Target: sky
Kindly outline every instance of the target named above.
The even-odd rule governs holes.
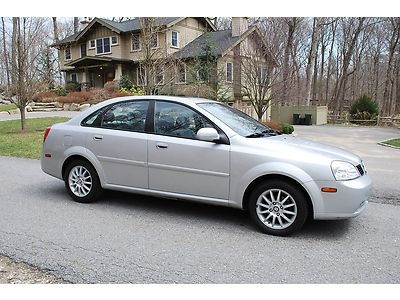
[[[400,16],[400,5],[393,0],[335,0],[331,1],[317,0],[247,0],[243,1],[235,0],[203,0],[199,1],[179,0],[162,0],[140,1],[115,0],[110,2],[106,1],[92,2],[94,1],[68,0],[67,2],[50,0],[13,0],[6,5],[2,5],[0,15],[5,17],[16,16],[55,16],[59,17],[66,16],[97,16],[102,15],[125,16],[239,16],[257,17],[272,16],[278,17],[299,16],[307,17],[318,16],[332,17],[339,16],[394,16]]]

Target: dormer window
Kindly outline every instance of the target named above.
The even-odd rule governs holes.
[[[90,40],[89,43],[89,47],[87,48],[91,49],[95,49],[96,48],[95,41],[96,40]]]
[[[226,81],[228,82],[232,82],[233,80],[233,63],[231,62],[227,62],[226,65]]]
[[[179,48],[179,32],[175,31],[172,31],[171,34],[171,46],[174,47]]]

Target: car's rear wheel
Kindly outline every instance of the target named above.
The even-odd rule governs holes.
[[[291,183],[278,180],[271,180],[260,184],[254,189],[250,197],[249,206],[249,214],[255,223],[263,232],[274,235],[283,236],[289,235],[299,230],[304,224],[308,215],[308,204],[304,194],[298,187]]]
[[[88,203],[96,201],[100,196],[102,192],[101,184],[96,171],[92,165],[88,162],[83,160],[77,160],[70,163],[67,167],[65,173],[64,179],[66,188],[69,194],[75,202]]]

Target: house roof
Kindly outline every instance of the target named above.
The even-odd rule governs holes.
[[[67,66],[80,67],[93,65],[93,63],[97,63],[99,64],[111,62],[132,62],[132,60],[126,59],[107,57],[100,57],[86,56],[81,58],[80,58],[65,64]]]
[[[230,29],[219,31],[211,32],[207,32],[197,38],[188,44],[183,48],[179,51],[174,53],[170,58],[177,59],[186,59],[190,58],[197,57],[204,55],[203,50],[204,45],[209,44],[212,48],[215,56],[223,56],[237,45],[247,37],[254,32],[260,36],[262,42],[266,47],[265,41],[262,37],[259,31],[256,26],[251,26],[248,30],[241,35],[240,36],[232,37],[232,30]],[[266,46],[268,54],[272,60],[273,63],[277,65],[277,60],[268,49]]]
[[[51,46],[57,46],[70,43],[75,42],[81,38],[95,23],[99,23],[105,26],[118,33],[124,32],[131,32],[141,30],[141,23],[139,18],[128,20],[121,22],[113,21],[108,19],[100,18],[96,17],[82,30],[75,34],[69,36]],[[156,17],[155,20],[155,26],[171,26],[186,18],[184,17]],[[213,31],[215,27],[213,24],[208,18],[204,18],[204,19]]]
[[[203,34],[188,44],[183,48],[179,51],[173,54],[171,58],[178,59],[183,59],[196,57],[202,55],[203,47],[204,45],[209,44],[212,48],[215,56],[220,56],[228,49],[234,44],[241,39],[241,36],[236,37],[232,37],[232,32],[231,28],[226,30],[211,32],[207,32]]]

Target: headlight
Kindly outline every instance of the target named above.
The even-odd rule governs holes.
[[[342,161],[333,161],[331,164],[331,168],[335,179],[339,181],[348,180],[354,179],[359,177],[360,175],[358,171],[355,166],[350,163]]]

